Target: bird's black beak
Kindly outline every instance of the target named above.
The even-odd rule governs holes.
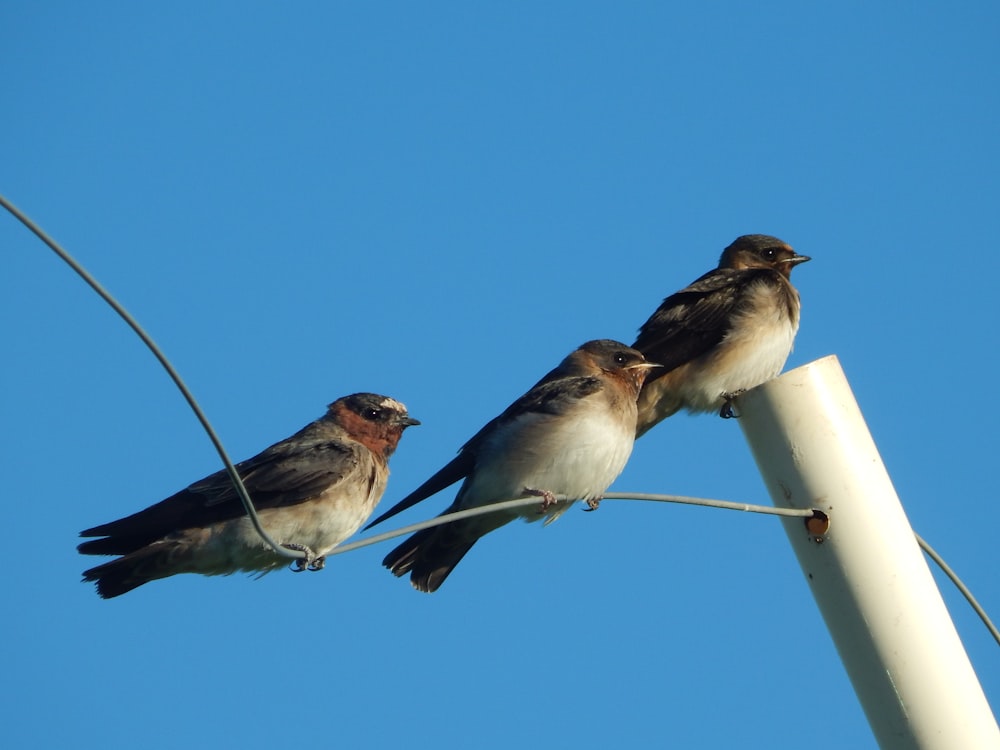
[[[420,421],[407,415],[406,417],[400,417],[397,421],[397,423],[405,427],[422,425]]]
[[[792,257],[782,262],[784,262],[790,268],[800,264],[811,260],[811,256],[797,255],[793,255]]]

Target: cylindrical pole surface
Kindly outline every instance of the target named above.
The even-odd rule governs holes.
[[[743,395],[738,402],[739,421],[774,503],[781,507],[818,508],[829,516],[830,526],[825,536],[815,536],[799,518],[782,522],[878,742],[882,750],[909,749],[933,750],[1000,749],[1000,732],[838,361],[831,356],[798,368]]]

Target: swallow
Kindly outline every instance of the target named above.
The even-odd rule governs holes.
[[[388,554],[382,564],[398,577],[409,573],[412,585],[419,591],[435,592],[479,538],[519,517],[531,521],[546,517],[546,524],[558,517],[577,499],[585,500],[593,510],[606,490],[623,469],[633,448],[636,418],[636,398],[649,369],[653,367],[639,352],[617,341],[599,340],[583,344],[497,417],[490,421],[461,448],[456,458],[373,523],[370,527],[433,495],[460,480],[464,480],[447,513],[531,495],[543,497],[541,513],[535,508],[497,512],[454,522],[417,532]],[[557,501],[557,494],[570,500]]]
[[[790,282],[790,271],[811,258],[797,254],[787,243],[767,235],[742,235],[723,251],[718,267],[666,299],[640,329],[633,347],[663,366],[647,378],[638,398],[637,438],[659,422],[684,408],[692,413],[718,411],[722,417],[734,416],[731,405],[732,398],[777,376],[789,356],[799,324],[801,304],[799,294]]]
[[[297,560],[297,569],[321,570],[328,552],[353,533],[366,521],[383,495],[389,473],[388,462],[406,427],[419,424],[399,401],[377,394],[360,393],[340,398],[329,405],[326,414],[293,435],[236,466],[265,530],[286,548],[306,551],[306,561]],[[127,517],[82,531],[80,537],[103,537],[79,544],[79,553],[122,556],[83,572],[83,581],[95,582],[101,598],[113,598],[151,581],[182,573],[221,575],[242,571],[268,572],[287,563],[257,533],[246,513],[227,471],[223,470],[204,478],[160,502]]]

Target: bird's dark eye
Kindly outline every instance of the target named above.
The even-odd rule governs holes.
[[[628,359],[626,354],[622,352],[619,352],[614,355],[614,360],[615,364],[619,365],[623,365],[627,363]]]
[[[767,260],[774,260],[778,251],[774,248],[767,248],[762,251],[763,257]]]
[[[380,410],[373,408],[369,408],[364,410],[364,418],[369,420],[374,421],[378,419],[380,415]]]

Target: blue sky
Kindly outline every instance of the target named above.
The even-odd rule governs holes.
[[[838,354],[914,527],[952,563],[996,618],[1000,613],[992,519],[996,502],[997,255],[999,12],[993,3],[819,6],[798,3],[276,4],[161,4],[8,4],[0,13],[1,191],[64,243],[143,323],[183,372],[235,459],[247,457],[316,418],[335,397],[366,389],[400,398],[424,424],[403,436],[383,509],[444,464],[465,440],[578,344],[599,336],[629,340],[660,300],[714,266],[723,247],[741,233],[774,233],[814,260],[794,271],[805,309],[790,367]],[[78,530],[136,511],[218,468],[218,459],[179,395],[137,339],[72,273],[10,217],[0,217],[0,307],[5,323],[2,409],[7,504],[0,716],[15,745],[161,748],[227,742],[249,748],[304,745],[509,748],[513,746],[874,747],[874,741],[778,521],[766,517],[658,504],[608,502],[595,514],[571,512],[549,527],[510,525],[482,541],[436,595],[420,595],[379,567],[388,544],[336,557],[322,574],[164,580],[109,602],[78,581],[87,561],[74,552]],[[767,502],[766,492],[736,423],[678,415],[642,438],[615,489]],[[1000,702],[1000,657],[992,640],[951,588],[941,587],[994,710]],[[446,492],[401,517],[412,522],[439,512],[453,496]]]

